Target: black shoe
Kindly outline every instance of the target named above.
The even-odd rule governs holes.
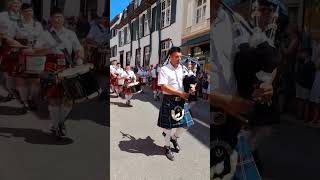
[[[66,128],[65,123],[59,123],[59,128],[58,129],[59,133],[61,136],[65,136],[67,133],[67,132]]]
[[[29,100],[28,103],[28,105],[31,111],[34,111],[38,109],[36,108],[38,108],[36,104],[33,100]]]
[[[174,161],[174,156],[169,146],[164,146],[165,154],[168,159],[172,161]]]
[[[172,137],[170,140],[172,143],[174,147],[176,153],[177,152],[178,153],[181,149],[176,139],[175,141]]]
[[[8,102],[12,100],[13,100],[13,93],[12,95],[11,93],[7,95],[3,100],[3,102]]]

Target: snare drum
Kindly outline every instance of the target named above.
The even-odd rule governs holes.
[[[96,79],[94,74],[92,70],[94,65],[90,64],[85,64],[83,65],[72,68],[69,68],[58,74],[58,78],[63,78],[62,83],[65,92],[65,96],[69,99],[73,100],[75,102],[81,102],[96,97],[102,92],[97,79]]]
[[[135,94],[141,93],[142,91],[141,86],[139,82],[133,82],[135,83],[131,83],[127,84],[126,91],[124,92]]]
[[[142,84],[146,84],[147,82],[147,78],[145,77],[140,77],[140,83]]]
[[[24,55],[21,60],[20,65],[21,68],[19,72],[20,76],[26,77],[24,76],[31,77],[35,76],[37,77],[45,70],[46,58],[46,56],[25,55]]]
[[[125,82],[125,80],[123,79],[118,79],[118,84],[119,86],[123,86]]]

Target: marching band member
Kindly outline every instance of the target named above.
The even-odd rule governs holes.
[[[184,69],[185,67],[180,64],[181,55],[181,49],[177,47],[172,47],[169,51],[169,57],[170,55],[169,63],[161,68],[159,75],[158,85],[161,86],[164,95],[161,107],[159,113],[158,121],[157,125],[163,129],[163,135],[165,139],[165,144],[164,148],[166,157],[173,162],[174,156],[171,150],[170,145],[170,140],[173,144],[174,148],[176,152],[180,152],[180,147],[177,140],[186,130],[187,120],[183,123],[177,120],[172,117],[172,111],[175,112],[176,104],[183,107],[187,99],[188,101],[189,93],[195,92],[195,88],[192,88],[190,92],[188,93],[184,91],[183,83],[183,79],[186,73]],[[176,130],[172,135],[172,129],[176,129]],[[178,113],[181,114],[182,112]],[[181,116],[184,117],[184,115]]]
[[[161,86],[158,85],[158,65],[156,65],[153,69],[153,66],[151,66],[152,68],[151,72],[152,80],[152,87],[154,98],[155,101],[160,100],[160,96],[159,98],[161,91]]]
[[[131,69],[130,65],[127,65],[124,72],[122,76],[126,79],[126,84],[127,84],[131,83],[136,82],[137,79],[135,74]],[[126,101],[126,105],[131,106],[132,106],[131,103],[131,99],[133,95],[130,90],[130,88],[124,88],[125,97]]]
[[[21,2],[20,0],[9,0],[8,3],[8,11],[3,11],[5,12],[0,13],[0,30],[4,35],[4,37],[10,45],[23,46],[18,42],[14,40],[14,39],[16,35],[17,27],[18,22],[21,22],[20,10]],[[11,69],[12,69],[11,65],[7,65],[4,74],[6,82],[6,87],[8,91],[8,95],[5,99],[5,101],[9,101],[16,95],[15,88],[15,79],[10,73]],[[5,56],[4,59],[6,58]]]
[[[103,45],[108,42],[108,33],[106,28],[103,23],[103,19],[100,16],[96,15],[94,22],[91,23],[91,27],[89,32],[86,38],[88,43],[94,44],[98,46]]]
[[[43,29],[41,24],[33,19],[33,7],[29,4],[24,3],[21,7],[21,11],[22,19],[21,23],[18,24],[17,36],[22,37],[26,37],[28,40],[28,47],[32,48],[35,44],[36,40],[40,37],[43,32]],[[29,108],[33,109],[36,108],[34,103],[33,100],[39,93],[40,82],[38,77],[17,77],[17,88],[19,92],[21,99],[22,102],[25,108]]]
[[[145,92],[143,90],[146,82],[142,82],[144,81],[144,78],[146,78],[146,72],[144,68],[139,65],[137,67],[138,71],[136,77],[137,75],[137,78],[139,81],[141,85],[142,94],[143,93]]]
[[[116,64],[117,66],[117,62],[118,61],[114,60],[111,62],[110,69],[110,84],[111,90],[115,93],[116,93],[117,97],[119,95],[117,91],[116,92],[117,81],[117,75],[118,77],[117,71]]]
[[[81,45],[75,33],[72,31],[64,27],[64,20],[63,11],[58,8],[54,8],[50,14],[50,22],[52,26],[49,30],[44,32],[42,37],[36,42],[36,47],[45,47],[50,49],[50,53],[59,54],[63,53],[65,57],[66,68],[74,65],[75,64],[79,65],[83,63],[79,57]],[[64,97],[64,91],[61,83],[58,82],[54,87],[48,90],[47,94],[49,103],[48,108],[51,120],[52,120],[51,129],[52,133],[56,136],[64,136],[66,133],[65,121],[68,115],[72,109],[72,102]],[[74,60],[73,61],[71,55],[73,50],[75,55]]]
[[[117,78],[117,83],[116,90],[119,95],[121,94],[123,90],[123,85],[125,84],[119,84],[118,80],[119,82],[119,80],[123,80],[124,79],[123,74],[124,74],[124,70],[122,68],[120,63],[117,63],[116,67],[117,69],[116,68],[116,73],[118,74]]]

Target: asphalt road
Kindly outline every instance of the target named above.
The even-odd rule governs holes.
[[[0,160],[0,180],[69,180],[73,179],[82,180],[104,180],[109,179],[109,132],[107,110],[110,107],[104,102],[100,102],[96,99],[75,105],[66,124],[68,129],[68,137],[58,141],[51,136],[48,130],[50,122],[47,109],[45,102],[42,102],[42,105],[37,112],[29,112],[25,114],[15,111],[20,109],[21,106],[18,101],[14,100],[8,103],[0,103]],[[107,79],[101,79],[102,86],[106,85]],[[4,96],[5,92],[0,89],[0,95]]]
[[[111,93],[110,104],[111,119],[110,126],[111,166],[111,180],[202,180],[206,180],[210,178],[209,157],[209,110],[206,102],[200,101],[193,107],[193,114],[195,118],[195,125],[179,138],[179,142],[182,149],[180,152],[175,154],[175,161],[169,161],[164,154],[163,147],[164,141],[161,128],[157,127],[157,121],[160,102],[153,101],[151,89],[147,89],[145,94],[139,94],[134,96],[132,102],[133,107],[127,107],[124,100],[115,97]]]

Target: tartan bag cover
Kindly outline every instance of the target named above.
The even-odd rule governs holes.
[[[190,104],[186,103],[184,105],[184,111],[185,111],[183,119],[181,119],[181,124],[185,124],[188,126],[186,127],[190,127],[195,124],[194,123],[194,122],[191,116],[189,109],[189,105]]]
[[[238,139],[238,143],[236,147],[236,151],[238,152],[238,161],[236,171],[233,180],[261,180],[261,178],[258,170],[253,157],[251,153],[250,147],[245,138],[243,134],[240,132]]]

